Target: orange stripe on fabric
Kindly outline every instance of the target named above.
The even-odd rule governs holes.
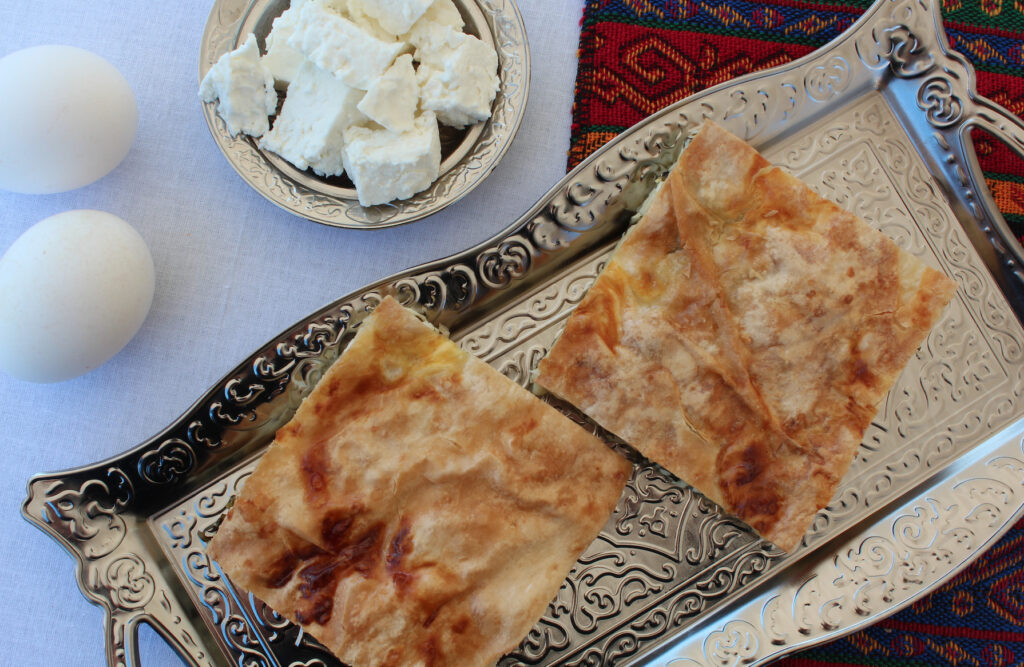
[[[1004,181],[992,179],[985,179],[999,209],[1003,214],[1016,215],[1024,215],[1024,184],[1008,181]]]

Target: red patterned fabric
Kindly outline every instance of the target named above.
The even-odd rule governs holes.
[[[588,0],[583,17],[569,165],[570,169],[614,136],[656,111],[695,92],[743,74],[783,64],[814,50],[847,29],[871,3],[865,0],[828,3],[781,0],[754,3],[735,0]],[[778,661],[780,667],[817,667],[827,665],[1024,665],[1024,520],[975,563],[930,596],[863,631]],[[975,65],[979,92],[1019,115],[1024,113],[1024,0],[942,1],[944,24],[951,44]],[[974,144],[997,204],[1020,239],[1024,228],[1024,162],[999,142],[976,131]]]

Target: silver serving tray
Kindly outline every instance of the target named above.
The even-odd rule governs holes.
[[[104,608],[108,663],[138,665],[137,626],[148,622],[192,665],[335,665],[319,644],[246,593],[233,589],[203,547],[257,457],[383,295],[392,294],[450,332],[455,341],[523,385],[627,226],[632,212],[677,153],[686,134],[706,118],[718,120],[811,183],[814,188],[881,228],[910,252],[952,276],[961,285],[954,300],[885,400],[833,502],[818,515],[800,547],[787,556],[684,484],[613,441],[637,462],[632,479],[600,536],[589,546],[528,638],[500,664],[757,664],[798,648],[828,640],[878,619],[940,585],[999,537],[1024,509],[1024,346],[1021,257],[985,187],[967,132],[983,127],[1024,153],[1024,126],[1004,110],[975,94],[971,67],[948,49],[936,7],[926,0],[880,0],[849,31],[824,48],[794,63],[704,91],[642,122],[591,156],[512,226],[495,238],[458,255],[407,271],[338,300],[278,336],[222,380],[164,432],[118,457],[88,467],[32,478],[22,512],[78,559],[78,584],[87,598]],[[568,416],[606,436],[567,405],[558,405]]]
[[[530,62],[525,26],[514,0],[452,0],[466,21],[465,31],[490,44],[497,51],[500,86],[489,119],[460,130],[441,126],[442,156],[440,175],[429,188],[406,199],[369,207],[360,206],[355,189],[347,176],[323,178],[308,170],[300,170],[276,154],[260,149],[257,140],[242,134],[233,138],[211,102],[203,104],[203,113],[216,144],[236,172],[262,196],[287,211],[325,225],[361,229],[376,229],[410,223],[439,211],[468,194],[486,178],[508,150],[525,114],[530,78]],[[273,21],[289,7],[291,0],[214,0],[201,42],[198,65],[200,82],[220,56],[242,45],[250,33],[256,36],[262,52]]]

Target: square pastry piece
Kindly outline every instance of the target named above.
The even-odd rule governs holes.
[[[830,501],[880,403],[954,294],[955,283],[909,254],[860,219],[815,194],[807,185],[772,165],[746,143],[709,122],[687,146],[641,220],[629,232],[573,315],[539,370],[537,383],[578,406],[583,412],[743,520],[787,552],[799,543],[817,511]]]
[[[349,665],[486,665],[517,645],[539,619],[580,554],[610,517],[632,466],[603,443],[387,298],[362,324],[356,336],[264,454],[207,550],[232,580],[313,635]]]

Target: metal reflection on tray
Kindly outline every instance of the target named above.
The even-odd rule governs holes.
[[[706,118],[713,118],[810,183],[817,191],[875,224],[908,251],[956,278],[961,289],[885,400],[833,502],[818,515],[802,546],[787,557],[684,484],[642,459],[601,535],[589,546],[530,635],[502,664],[620,664],[725,665],[761,663],[788,651],[830,639],[890,613],[941,584],[1005,531],[1024,508],[1024,338],[1018,257],[983,182],[965,133],[974,125],[992,129],[1002,138],[1024,137],[1021,123],[970,90],[971,72],[961,57],[947,52],[935,6],[916,0],[882,0],[837,41],[797,62],[705,91],[647,119],[590,157],[503,234],[470,250],[381,281],[325,307],[261,348],[159,435],[119,457],[83,469],[35,477],[23,513],[77,557],[80,589],[105,610],[110,663],[137,663],[136,625],[149,622],[194,664],[331,664],[324,649],[259,602],[230,586],[203,548],[258,455],[384,294],[392,294],[447,330],[460,345],[523,385],[603,265],[634,210],[680,149],[682,137]],[[606,436],[566,404],[556,404],[571,417]]]

